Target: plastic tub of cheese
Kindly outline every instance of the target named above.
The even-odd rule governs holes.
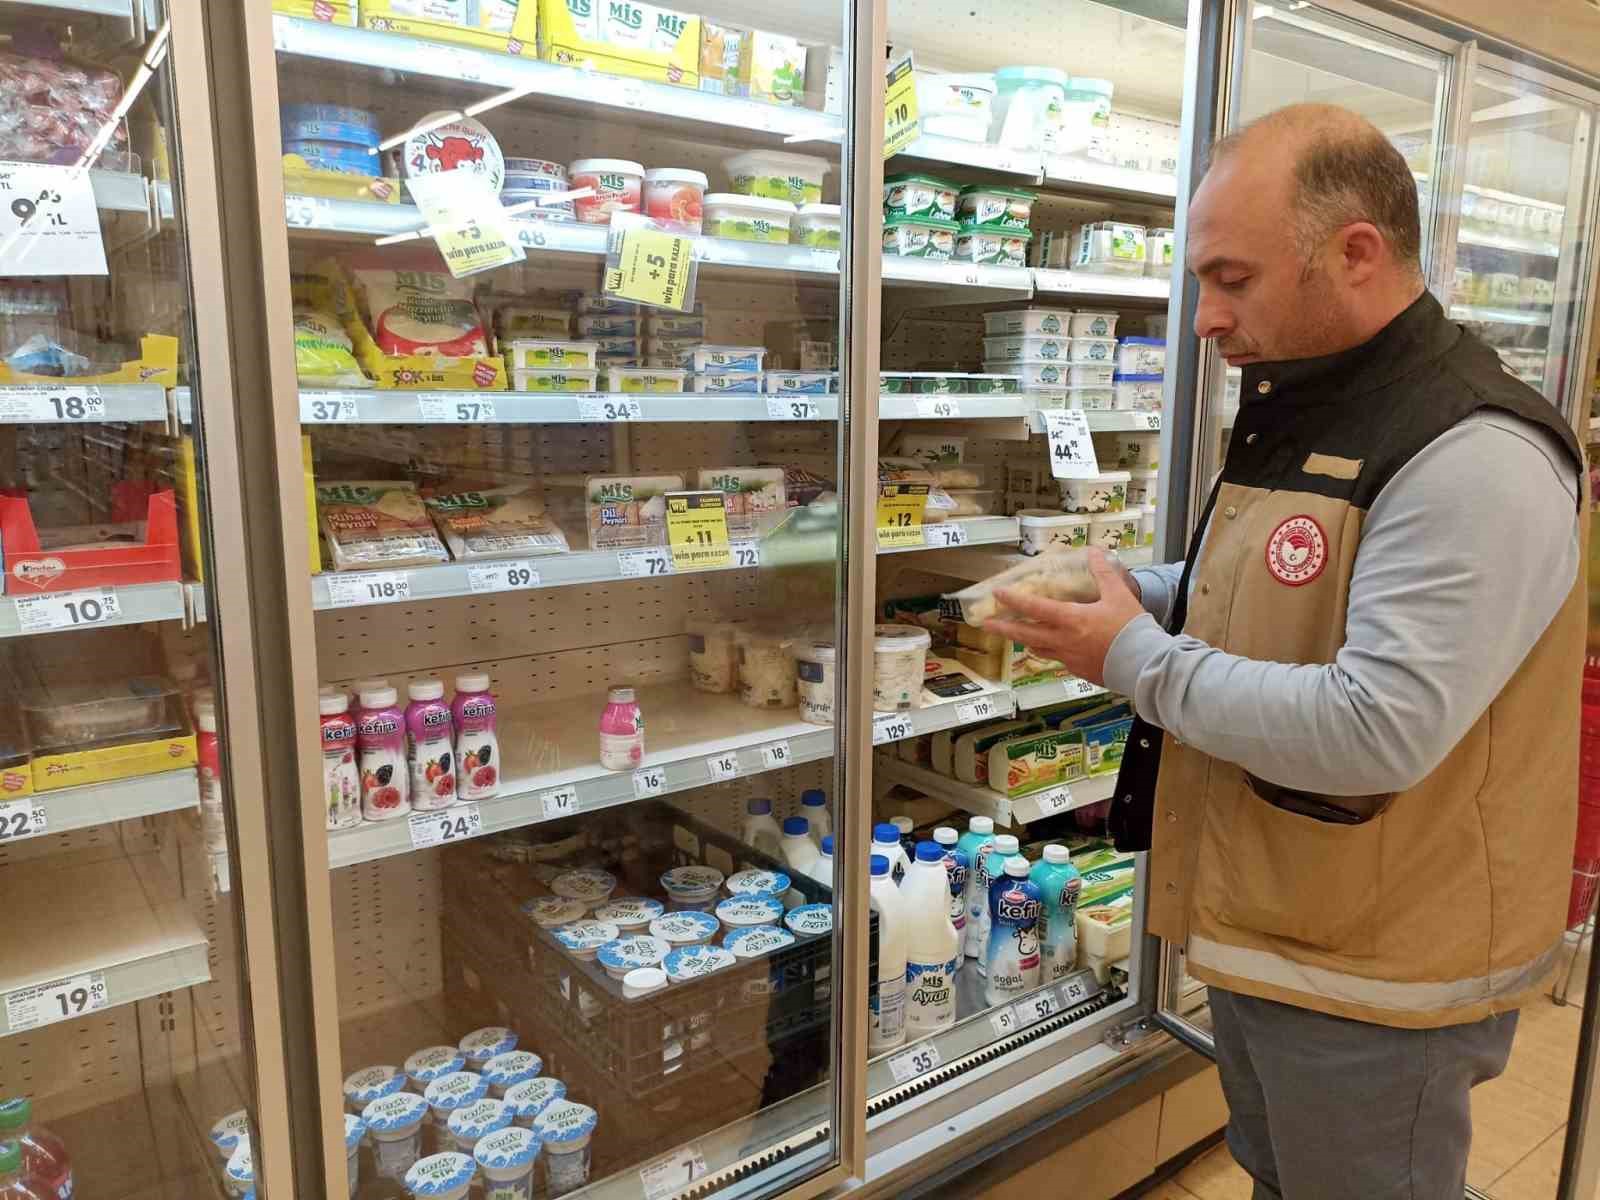
[[[830,640],[804,639],[796,643],[794,654],[799,713],[802,720],[816,725],[831,726],[834,722],[835,680],[837,653],[835,644]]]
[[[1090,387],[1109,388],[1113,385],[1114,367],[1111,363],[1088,362],[1084,363],[1069,363],[1066,382],[1068,387]]]
[[[1007,372],[1016,373],[1023,391],[1030,391],[1043,388],[1062,388],[1067,386],[1067,372],[1068,366],[1065,362],[1023,361],[1011,361],[984,359],[985,372]]]
[[[726,193],[714,193],[706,196],[704,206],[703,231],[706,236],[735,240],[773,244],[788,244],[791,239],[791,225],[797,211],[791,202],[758,196]]]
[[[1040,150],[1053,141],[1060,119],[1068,75],[1059,69],[1045,66],[1007,66],[996,71],[997,94],[994,103],[989,140],[999,145],[1024,150]]]
[[[1064,362],[1068,359],[1071,339],[1064,336],[1040,335],[1021,335],[983,338],[985,359],[991,361],[1048,362]]]
[[[1118,343],[1116,351],[1116,365],[1119,372],[1130,375],[1160,375],[1164,373],[1167,351],[1165,339],[1150,337],[1125,337]]]
[[[1120,959],[1131,951],[1132,905],[1113,902],[1078,909],[1076,915],[1077,932],[1080,944],[1086,955],[1101,959]]]
[[[659,881],[669,900],[677,908],[687,908],[713,905],[724,882],[724,873],[714,868],[697,864],[688,864],[669,869],[660,876]]]
[[[1111,411],[1115,406],[1115,394],[1112,387],[1087,386],[1089,387],[1067,388],[1067,407],[1090,411]]]
[[[1078,310],[1073,313],[1070,325],[1070,337],[1114,337],[1120,313],[1114,311],[1096,310]]]
[[[594,370],[562,370],[516,369],[511,372],[512,390],[526,392],[557,393],[582,393],[593,392],[597,389],[598,372]]]
[[[1026,267],[1027,246],[1032,234],[1025,230],[983,227],[965,223],[959,226],[953,258],[958,261],[969,261],[979,265],[988,265]]]
[[[1145,503],[1140,506],[1140,529],[1139,546],[1144,547],[1153,547],[1155,538],[1155,530],[1157,507],[1154,503]]]
[[[702,371],[691,374],[692,391],[696,393],[735,394],[759,394],[762,389],[762,374],[757,372]]]
[[[885,218],[883,229],[883,253],[900,256],[922,258],[936,261],[949,261],[954,255],[956,238],[961,228],[953,221],[935,218],[894,216]]]
[[[1036,197],[1034,193],[1020,189],[975,185],[964,188],[958,195],[956,217],[960,222],[982,228],[1028,232],[1030,228],[1031,210]]]
[[[1111,471],[1087,478],[1057,480],[1062,494],[1062,511],[1091,515],[1109,512],[1121,512],[1125,508],[1127,485],[1131,477],[1127,471]]]
[[[1170,273],[1173,263],[1175,236],[1174,230],[1169,228],[1151,228],[1147,230],[1146,251],[1146,273],[1153,276],[1163,276]]]
[[[1117,342],[1112,338],[1071,338],[1069,360],[1075,363],[1094,363],[1110,365],[1115,362]]]
[[[1143,467],[1128,467],[1130,478],[1126,493],[1126,505],[1131,508],[1153,502],[1156,494],[1159,472],[1154,469]]]
[[[643,322],[637,314],[596,314],[576,317],[575,322],[580,335],[586,338],[635,338],[641,335]],[[550,364],[535,362],[513,364],[532,366],[557,365],[566,366],[590,366],[592,362],[574,362],[569,359]]]
[[[693,370],[698,371],[743,372],[760,372],[763,368],[766,352],[765,346],[748,346],[709,344],[698,347],[693,353]]]
[[[926,654],[931,643],[931,636],[928,630],[916,626],[897,624],[879,624],[874,631],[873,709],[880,712],[902,711],[920,707]]]
[[[923,131],[930,134],[978,142],[986,141],[996,87],[993,75],[985,73],[957,73],[939,74],[927,73],[916,76],[916,89]]]
[[[629,367],[607,367],[604,372],[607,390],[616,393],[682,393],[689,372],[682,369],[664,369]]]
[[[840,250],[842,246],[842,210],[840,205],[810,203],[802,206],[791,222],[790,242],[827,250]]]
[[[1146,260],[1146,230],[1144,226],[1112,221],[1103,221],[1085,225],[1079,232],[1077,249],[1073,259],[1073,269],[1097,274],[1144,274]]]
[[[1071,324],[1074,313],[1070,310],[1062,310],[1030,308],[983,313],[986,337],[1009,337],[1023,335],[1071,336]]]
[[[1141,512],[1137,510],[1131,511],[1125,509],[1120,512],[1108,512],[1092,514],[1089,518],[1088,544],[1106,550],[1130,550],[1138,545]]]
[[[637,213],[641,211],[645,169],[640,163],[629,160],[593,158],[576,160],[571,164],[569,174],[572,191],[590,189],[591,195],[574,199],[575,212],[579,223],[609,225],[613,214],[617,212]]]
[[[757,708],[791,708],[797,704],[796,684],[792,653],[793,640],[787,633],[774,629],[764,629],[745,626],[738,630],[740,699],[747,705]]]
[[[1159,411],[1162,407],[1164,380],[1160,374],[1126,374],[1118,373],[1113,376],[1112,386],[1113,394],[1113,407],[1120,410],[1141,411]]]
[[[516,339],[504,344],[503,353],[509,368],[556,369],[568,370],[594,368],[599,347],[599,342],[540,339]]]
[[[684,626],[689,649],[690,683],[699,691],[715,694],[729,694],[737,689],[737,664],[738,654],[736,634],[741,622],[693,616]]]
[[[822,201],[823,182],[830,169],[830,163],[825,159],[770,150],[755,150],[726,159],[723,164],[730,180],[731,191],[740,195],[786,201],[792,205],[818,203]]]
[[[770,394],[781,395],[821,395],[837,391],[837,377],[835,373],[826,371],[805,372],[801,371],[784,372],[780,371],[766,371],[765,376],[765,391]]]
[[[783,918],[785,908],[779,899],[769,896],[734,896],[720,901],[716,906],[715,913],[725,934],[741,929],[776,926]]]
[[[1019,376],[1011,373],[997,373],[995,374],[974,374],[967,377],[968,390],[970,394],[985,395],[1015,394],[1021,392],[1021,380]]]
[[[921,173],[906,173],[887,177],[884,181],[884,213],[886,218],[901,217],[923,217],[952,221],[956,219],[959,185]]]
[[[1087,545],[1090,529],[1090,518],[1084,515],[1065,513],[1058,510],[1030,508],[1017,513],[1021,534],[1020,551],[1026,555],[1037,555],[1052,547],[1082,547]]]

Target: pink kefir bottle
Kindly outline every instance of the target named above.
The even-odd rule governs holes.
[[[362,812],[367,821],[382,821],[406,815],[411,811],[409,777],[406,759],[404,713],[399,706],[395,689],[388,685],[360,692],[357,720],[357,752],[360,771]]]
[[[640,767],[644,752],[644,727],[642,715],[633,687],[619,686],[608,689],[607,703],[600,720],[600,762],[608,770],[631,770]]]
[[[455,682],[455,694],[451,707],[455,733],[457,773],[457,794],[461,800],[479,800],[497,795],[501,766],[497,735],[497,713],[495,697],[490,691],[490,677],[483,673],[457,675]]]
[[[323,758],[325,818],[329,830],[350,828],[360,824],[362,819],[360,776],[356,763],[357,723],[349,711],[349,696],[331,690],[319,695],[321,749]]]
[[[444,690],[442,682],[436,678],[411,682],[407,688],[409,702],[405,711],[407,750],[410,763],[412,808],[421,811],[447,807],[457,802],[452,711],[443,698]]]

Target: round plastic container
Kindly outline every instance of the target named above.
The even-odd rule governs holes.
[[[616,939],[600,947],[597,953],[597,959],[612,979],[622,980],[630,972],[636,969],[655,966],[661,963],[672,948],[666,940],[652,935],[636,935]]]
[[[578,222],[594,224],[609,224],[612,214],[618,212],[641,212],[645,168],[639,163],[628,160],[595,158],[577,160],[569,167],[570,185],[573,190],[592,189],[592,196],[574,199],[574,209]]]
[[[986,73],[923,74],[916,77],[916,88],[923,132],[980,143],[986,139],[996,92],[995,76]]]
[[[401,1092],[370,1103],[361,1115],[374,1149],[375,1167],[377,1175],[399,1181],[420,1155],[422,1126],[430,1107],[424,1098],[412,1092]]]
[[[544,928],[553,928],[580,920],[587,914],[587,906],[577,901],[557,896],[536,897],[522,904],[521,911],[536,924]]]
[[[834,723],[835,679],[837,653],[835,645],[830,641],[803,640],[795,645],[795,666],[799,713],[803,721],[829,727]]]
[[[725,932],[767,926],[775,926],[783,917],[784,910],[782,902],[772,897],[731,897],[720,902],[716,907],[716,915]]]
[[[492,1058],[517,1049],[518,1035],[507,1027],[485,1027],[465,1035],[457,1045],[465,1059],[465,1070],[482,1073],[484,1065]]]
[[[1130,337],[1122,338],[1116,345],[1115,359],[1117,371],[1126,375],[1162,375],[1166,364],[1167,350],[1165,339],[1150,337]]]
[[[681,233],[698,234],[702,231],[704,201],[708,183],[707,175],[695,170],[673,168],[656,168],[645,171],[642,193],[643,212],[648,216]]]
[[[720,924],[716,917],[706,912],[686,910],[667,914],[651,922],[650,934],[669,943],[675,949],[703,945],[717,935],[720,929]]]
[[[1048,509],[1030,509],[1017,512],[1021,533],[1021,552],[1026,555],[1037,555],[1052,547],[1082,547],[1087,545],[1090,521],[1087,516]]]
[[[730,190],[736,194],[787,201],[791,206],[822,202],[823,182],[831,167],[827,159],[770,150],[753,150],[725,160],[723,165],[730,179]]]
[[[1163,376],[1158,374],[1128,374],[1116,373],[1112,380],[1113,407],[1119,410],[1142,411],[1160,411],[1163,399]]]
[[[489,1088],[489,1093],[493,1098],[502,1099],[509,1088],[537,1077],[543,1069],[543,1060],[538,1054],[524,1050],[513,1050],[493,1056],[485,1063],[481,1072]]]
[[[706,945],[694,945],[678,949],[669,954],[665,963],[665,969],[670,979],[679,982],[704,976],[733,965],[736,960],[731,952],[718,946]]]
[[[896,624],[881,624],[875,627],[874,644],[873,709],[880,712],[902,711],[920,707],[926,655],[931,642],[930,631],[916,626]]]
[[[647,967],[630,971],[622,978],[624,997],[634,998],[667,987],[668,979],[665,969],[657,967]]]
[[[958,261],[969,261],[979,265],[1026,267],[1028,243],[1032,236],[1027,230],[1002,229],[962,224],[956,238],[953,258]]]
[[[434,1131],[434,1148],[447,1149],[452,1143],[449,1136],[448,1119],[452,1113],[487,1097],[487,1084],[479,1073],[462,1070],[442,1076],[429,1084],[424,1094],[429,1107],[429,1122]]]
[[[819,249],[838,250],[842,248],[842,210],[840,205],[810,203],[802,206],[791,222],[790,243],[808,245]]]
[[[990,142],[1016,149],[1041,150],[1056,143],[1061,122],[1067,76],[1065,72],[1049,67],[1014,66],[1001,68],[995,73],[996,89],[989,138]]]
[[[436,1046],[419,1050],[405,1061],[404,1068],[411,1089],[418,1094],[424,1094],[428,1085],[444,1076],[461,1070],[465,1064],[465,1058],[456,1046]]]
[[[532,1130],[534,1118],[547,1107],[565,1096],[566,1088],[564,1082],[552,1077],[543,1076],[518,1084],[509,1089],[503,1099],[512,1113],[514,1124]]]
[[[241,1141],[248,1139],[250,1132],[249,1115],[246,1110],[239,1110],[218,1120],[210,1130],[210,1140],[219,1160],[219,1166],[224,1166]]]
[[[986,229],[1003,229],[1025,232],[1029,231],[1035,194],[1021,189],[975,185],[964,188],[958,197],[956,219],[962,223]]]
[[[830,904],[814,903],[799,906],[789,911],[784,918],[785,925],[798,936],[813,936],[832,932],[832,910]]]
[[[411,1196],[421,1200],[465,1200],[476,1172],[476,1164],[472,1158],[460,1152],[448,1151],[427,1156],[414,1163],[404,1176],[404,1185]]]
[[[551,890],[558,896],[583,903],[591,910],[607,902],[616,889],[617,878],[610,873],[599,869],[587,868],[563,873],[555,877],[550,884]]]
[[[738,632],[740,699],[750,707],[774,709],[795,707],[797,701],[795,670],[792,660],[793,639],[780,631],[743,627]]]
[[[406,1075],[396,1066],[372,1066],[355,1072],[344,1079],[343,1090],[347,1111],[358,1116],[370,1102],[406,1089]]]
[[[534,1193],[535,1166],[541,1150],[541,1141],[530,1129],[519,1126],[509,1126],[488,1135],[478,1142],[472,1152],[479,1171],[486,1181],[485,1195],[500,1200],[530,1200]]]
[[[1094,337],[1099,338],[1114,337],[1119,315],[1117,311],[1095,310],[1079,310],[1073,312],[1070,323],[1070,336],[1076,338]]]
[[[738,959],[747,959],[761,957],[794,944],[797,938],[788,930],[772,926],[734,930],[726,935],[722,946]]]
[[[1062,496],[1062,509],[1067,512],[1091,515],[1109,512],[1122,512],[1126,502],[1126,489],[1131,476],[1127,471],[1112,471],[1088,478],[1058,480]]]
[[[704,198],[703,232],[708,236],[744,241],[771,244],[788,244],[791,239],[791,227],[797,211],[795,205],[787,201],[760,196],[728,193],[713,193]]]
[[[724,880],[724,874],[716,868],[695,864],[672,868],[662,874],[659,881],[674,906],[703,907],[707,910],[714,904]]]
[[[553,1197],[578,1189],[588,1182],[590,1163],[589,1143],[598,1122],[598,1114],[593,1108],[570,1100],[562,1100],[549,1105],[536,1119],[533,1131],[541,1140],[548,1192]]]
[[[726,879],[725,887],[730,896],[749,897],[767,897],[780,898],[789,891],[792,882],[790,876],[783,872],[756,868],[739,871]]]
[[[1085,156],[1103,160],[1109,152],[1106,136],[1109,126],[1113,86],[1108,80],[1072,76],[1064,90],[1061,125],[1054,147],[1056,152],[1065,155]]]
[[[511,1125],[512,1115],[510,1108],[501,1100],[489,1096],[452,1111],[447,1120],[447,1127],[457,1149],[470,1155],[478,1141],[491,1133]]]
[[[1129,550],[1138,546],[1141,515],[1141,511],[1125,511],[1118,512],[1104,512],[1090,516],[1089,545],[1108,550]]]
[[[1126,493],[1126,503],[1128,508],[1135,508],[1152,502],[1155,498],[1158,481],[1158,471],[1150,468],[1136,467],[1128,467],[1130,478]]]
[[[619,931],[613,923],[599,921],[580,921],[551,931],[560,944],[576,958],[585,961],[593,960],[600,946],[617,938]]]
[[[624,935],[645,930],[650,921],[663,914],[664,906],[660,901],[644,897],[627,897],[612,900],[596,909],[594,913],[594,919],[614,923]]]
[[[345,1117],[345,1144],[347,1160],[348,1195],[353,1200],[360,1184],[359,1163],[359,1149],[367,1131],[367,1125],[358,1115],[346,1112]]]

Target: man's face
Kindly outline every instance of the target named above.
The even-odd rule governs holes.
[[[1285,149],[1271,156],[1248,142],[1229,153],[1208,172],[1190,205],[1185,264],[1200,283],[1194,330],[1199,337],[1214,339],[1230,366],[1315,357],[1345,349],[1359,340],[1350,334],[1352,322],[1333,277],[1333,249],[1327,244],[1316,248],[1308,262],[1296,241],[1291,205],[1293,183]]]

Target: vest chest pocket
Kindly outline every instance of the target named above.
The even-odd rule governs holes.
[[[1204,883],[1196,899],[1214,908],[1217,919],[1231,927],[1297,942],[1352,957],[1371,957],[1376,947],[1375,919],[1381,883],[1381,846],[1384,824],[1382,813],[1354,824],[1306,814],[1337,811],[1339,796],[1325,801],[1291,792],[1279,795],[1280,807],[1254,792],[1248,780],[1241,777],[1230,798],[1214,794],[1208,804],[1199,870]]]

